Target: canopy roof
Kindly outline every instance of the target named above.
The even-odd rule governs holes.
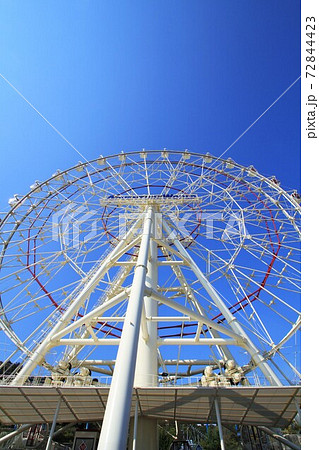
[[[137,399],[139,407],[139,414],[149,417],[203,423],[217,422],[213,400],[218,399],[222,423],[261,425],[275,427],[285,427],[291,422],[300,406],[300,386],[268,387],[262,387],[166,387],[134,388],[131,415],[134,415],[135,404]],[[104,413],[110,387],[73,387],[31,386],[0,386],[0,421],[5,424],[12,424],[52,422],[59,398],[62,400],[58,417],[58,422],[86,422],[102,420]]]

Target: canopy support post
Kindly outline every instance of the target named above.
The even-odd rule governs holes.
[[[220,440],[221,450],[225,450],[224,440],[223,435],[221,419],[220,414],[218,402],[217,398],[215,398],[214,403],[216,415],[218,427]]]
[[[60,397],[56,408],[53,420],[51,427],[49,436],[46,447],[46,450],[50,450],[52,445],[53,436],[55,429],[59,412],[61,404],[62,398]]]
[[[138,400],[136,400],[135,410],[134,421],[133,439],[132,450],[136,450],[137,433],[138,417]]]

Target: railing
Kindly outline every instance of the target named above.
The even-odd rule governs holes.
[[[75,387],[87,386],[98,387],[106,387],[111,385],[112,380],[112,376],[102,376],[97,378],[89,376],[81,376],[76,374],[71,376],[65,376],[61,375],[57,376],[31,376],[27,378],[23,384],[25,386],[34,386]],[[150,375],[143,384],[143,387],[149,387],[160,386],[164,387],[177,386],[201,386],[200,377],[185,377],[177,379],[166,377],[159,377]],[[11,385],[15,378],[15,376],[9,375],[4,375],[0,377],[0,386]]]
[[[27,378],[23,384],[23,386],[50,386],[59,387],[63,386],[68,387],[75,386],[73,387],[86,386],[110,386],[113,377],[100,377],[99,379],[88,376],[86,377],[77,375],[67,376],[60,375],[58,376],[31,376]],[[11,385],[15,379],[15,376],[11,375],[2,375],[0,378],[0,386],[4,386]]]
[[[82,376],[80,374],[68,375],[53,374],[52,376],[31,376],[27,378],[23,385],[26,386],[38,386],[69,387],[107,387],[111,385],[112,380],[112,376],[98,376],[100,377]],[[139,386],[135,387],[192,387],[190,386],[198,387],[202,386],[201,380],[201,376],[192,377],[158,376],[150,375],[145,377],[143,383]],[[256,379],[252,377],[248,377],[246,386],[238,385],[235,387],[245,387],[249,386],[253,387],[257,386],[269,386],[269,384],[264,378],[263,380],[259,379],[259,383],[256,383]],[[11,385],[15,378],[15,375],[2,375],[0,378],[0,386],[6,386]],[[214,387],[228,387],[230,384],[220,384]]]

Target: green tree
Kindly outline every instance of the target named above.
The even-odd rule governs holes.
[[[203,448],[203,450],[220,450],[220,440],[219,436],[218,429],[216,426],[208,426],[208,431],[206,435],[206,438],[201,441],[201,445]]]
[[[175,429],[173,426],[169,425],[163,425],[165,426],[160,426],[159,431],[159,450],[168,450],[170,446],[173,441],[173,437],[171,436],[175,434]]]
[[[208,427],[205,439],[202,439],[201,444],[204,450],[221,450],[220,442],[220,438],[218,428],[217,426],[212,425]],[[241,445],[234,427],[226,428],[223,427],[223,436],[225,444],[227,450],[241,450]]]

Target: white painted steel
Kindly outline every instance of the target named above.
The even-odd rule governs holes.
[[[218,331],[232,338],[242,345],[245,346],[245,338],[241,335],[223,326],[211,321],[208,317],[203,316],[176,302],[156,292],[146,289],[145,292],[150,295],[158,301],[166,305],[171,307],[173,309],[191,317],[193,320],[201,322],[208,327]]]
[[[174,244],[180,253],[188,262],[191,268],[206,291],[208,293],[224,316],[231,329],[245,340],[245,347],[249,352],[253,360],[267,378],[270,384],[280,386],[282,383],[264,358],[248,336],[241,325],[239,323],[237,319],[229,310],[214,288],[209,282],[187,251],[180,242],[179,240],[175,239]],[[163,220],[163,225],[165,230],[169,235],[172,232],[168,225]]]
[[[29,424],[26,424],[22,425],[13,431],[5,435],[0,437],[0,444],[1,444],[14,437],[20,434],[31,427],[33,425]]]
[[[51,450],[52,446],[53,436],[54,434],[57,421],[62,399],[60,396],[59,398],[55,412],[52,423],[46,447],[46,450]]]
[[[196,298],[185,277],[180,267],[176,267],[175,268],[173,264],[172,269],[180,283],[184,288],[185,296],[190,299],[193,304],[196,308],[197,312],[202,316],[207,317],[208,321],[211,322],[205,313],[203,308],[200,303]],[[226,346],[222,347],[217,345],[216,347],[219,354],[224,360],[229,359],[235,359],[230,350]],[[221,337],[220,336],[219,332],[215,329],[208,327],[208,332],[212,339]],[[202,328],[205,322],[198,321],[197,337],[199,336]],[[170,260],[167,262],[172,262],[172,258],[167,258]],[[187,262],[184,258],[184,264],[187,265]]]
[[[234,339],[212,338],[203,338],[199,339],[193,338],[195,339],[189,338],[163,338],[158,340],[158,346],[173,345],[211,345],[228,346],[232,345],[239,346],[243,346],[243,343],[238,341]]]
[[[145,326],[147,335],[144,336],[142,332],[139,334],[139,340],[134,385],[136,387],[149,387],[154,386],[154,382],[157,378],[158,370],[157,345],[157,322],[146,321],[146,317],[156,315],[158,314],[158,302],[150,296],[144,296],[144,306],[145,310],[144,321],[142,317],[142,323]],[[157,265],[157,243],[151,238],[150,245],[150,254],[147,265],[146,288],[156,289],[158,280]],[[152,235],[154,236],[154,225],[153,223]]]
[[[141,330],[139,338],[134,384],[135,387],[148,387],[157,386],[158,382],[158,359],[157,350],[158,342],[157,334],[158,334],[156,321],[147,320],[147,316],[158,315],[158,302],[150,296],[144,296],[144,304],[142,317]],[[135,439],[133,441],[139,450],[157,450],[158,446],[157,427],[157,419],[143,418],[145,417],[139,416]],[[155,222],[152,223],[152,236],[150,242],[150,248],[147,266],[146,283],[145,281],[146,288],[156,289],[158,281],[158,253],[157,244],[154,240],[155,230]],[[135,420],[134,422],[134,430],[135,428]]]
[[[137,435],[138,417],[138,402],[136,401],[135,409],[134,420],[133,437],[133,439],[132,450],[136,450]]]
[[[83,346],[93,346],[97,345],[106,346],[110,346],[119,345],[121,340],[120,338],[99,339],[97,338],[84,338],[78,337],[80,338],[70,338],[60,339],[53,344],[51,345],[57,345],[61,344],[62,345]]]
[[[62,337],[84,324],[89,324],[90,322],[94,322],[99,319],[98,314],[105,312],[105,311],[118,303],[123,300],[128,296],[130,292],[130,288],[127,288],[113,298],[109,299],[106,303],[94,309],[83,317],[75,322],[64,328],[60,331],[53,335],[51,339],[53,343],[54,342],[58,343]]]
[[[214,403],[216,414],[217,421],[219,434],[220,440],[221,450],[226,450],[224,440],[222,428],[222,424],[220,414],[218,402],[217,398],[215,398]]]
[[[61,329],[65,327],[76,312],[103,277],[108,268],[126,251],[127,241],[132,235],[141,219],[139,219],[131,228],[125,237],[118,244],[105,259],[99,268],[89,281],[85,284],[81,292],[61,317],[60,319],[40,345],[37,347],[36,352],[33,353],[23,367],[18,373],[12,384],[14,385],[23,384],[26,379],[32,372],[35,367],[42,362],[51,346],[51,340]]]
[[[100,438],[98,446],[98,450],[123,450],[126,446],[134,379],[137,353],[142,311],[150,241],[153,218],[153,208],[149,207],[146,215],[144,221],[143,233],[130,295],[123,329],[108,399],[101,430]]]

